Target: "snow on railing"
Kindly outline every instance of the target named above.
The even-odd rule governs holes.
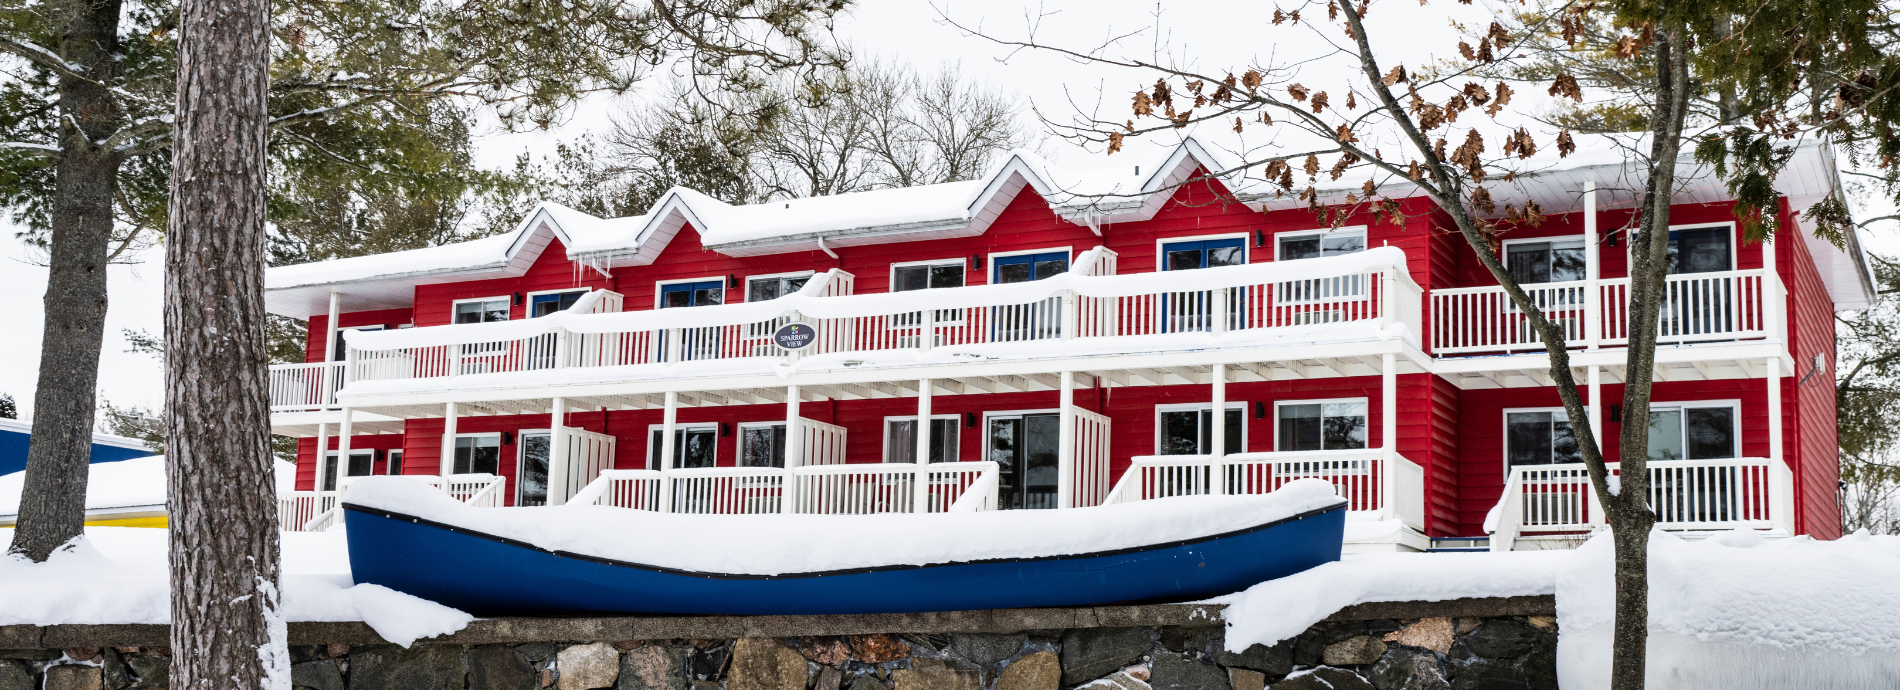
[[[342,523],[340,499],[353,482],[363,477],[341,477],[338,491],[294,491],[278,494],[278,509],[279,529],[283,531],[324,531]],[[506,491],[506,478],[495,475],[479,473],[450,476],[445,487],[442,477],[434,475],[395,475],[442,489],[454,499],[478,507],[502,507]]]
[[[917,464],[895,463],[811,465],[788,469],[765,467],[727,467],[657,470],[607,470],[575,496],[570,505],[597,505],[693,514],[762,514],[786,512],[812,514],[866,514],[918,512],[919,505],[927,512],[995,510],[999,466],[992,462]]]
[[[1405,322],[1408,338],[1417,333],[1418,291],[1405,271],[1404,253],[1395,248],[1380,248],[1349,256],[1159,273],[1101,276],[1066,273],[1035,282],[862,295],[824,296],[849,282],[835,270],[797,293],[772,301],[601,314],[561,313],[538,319],[349,334],[352,381],[421,378],[527,371],[544,368],[613,366],[783,356],[785,352],[769,342],[773,328],[794,319],[810,321],[820,332],[805,354],[843,353],[1085,338],[1230,331],[1377,320],[1383,325]]]
[[[1792,530],[1792,474],[1786,464],[1763,458],[1648,461],[1650,507],[1657,513],[1656,527],[1673,530],[1776,529]],[[1493,551],[1509,551],[1525,533],[1585,533],[1607,528],[1606,514],[1590,482],[1585,464],[1513,466],[1498,504],[1486,521]],[[1609,464],[1611,474],[1620,474],[1620,464]]]
[[[1769,337],[1776,330],[1777,316],[1784,294],[1778,279],[1764,269],[1670,275],[1665,280],[1658,331],[1659,342],[1672,343]],[[1544,346],[1524,315],[1498,285],[1435,290],[1432,294],[1431,346],[1435,354],[1537,350]],[[1594,281],[1578,281],[1525,285],[1524,289],[1547,318],[1564,328],[1567,347],[1626,344],[1630,309],[1628,278],[1617,278]]]
[[[335,405],[335,392],[344,384],[344,362],[318,362],[310,363],[272,365],[268,371],[268,388],[272,411],[296,411],[319,410]]]
[[[1329,481],[1347,502],[1349,512],[1382,513],[1384,517],[1400,519],[1415,529],[1423,529],[1423,471],[1418,465],[1395,453],[1389,466],[1381,449],[1355,449],[1351,450],[1236,453],[1217,459],[1209,455],[1137,456],[1104,503],[1117,503],[1189,495],[1226,494],[1267,494],[1294,480],[1313,478]]]

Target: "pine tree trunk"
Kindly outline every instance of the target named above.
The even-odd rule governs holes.
[[[107,261],[114,223],[114,200],[121,157],[94,144],[116,131],[122,118],[104,85],[117,82],[120,2],[104,0],[97,2],[73,2],[56,15],[66,20],[57,50],[66,61],[82,68],[91,79],[64,77],[60,80],[61,118],[77,126],[62,129],[51,218],[49,277],[44,300],[44,328],[33,418],[34,426],[15,537],[9,549],[38,562],[83,532],[85,500],[99,361],[107,306]]]
[[[180,6],[176,124],[166,268],[165,318],[171,537],[172,689],[217,690],[290,687],[285,625],[280,612],[279,549],[267,397],[266,313],[263,305],[269,4],[263,0],[185,0]]]

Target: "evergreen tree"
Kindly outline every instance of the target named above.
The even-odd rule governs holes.
[[[659,0],[651,2],[479,0],[459,4],[377,0],[342,3],[283,0],[270,6],[267,135],[270,172],[300,194],[338,200],[337,188],[377,190],[373,197],[397,202],[377,213],[441,217],[442,213],[412,212],[410,205],[451,204],[454,188],[479,176],[451,163],[455,147],[444,145],[444,129],[475,106],[485,108],[510,128],[548,127],[569,104],[586,94],[623,91],[655,70],[677,65],[691,78],[739,92],[756,86],[766,74],[800,74],[815,80],[844,59],[828,42],[828,22],[847,0]],[[142,242],[161,242],[167,223],[179,9],[169,0],[0,0],[0,51],[10,68],[0,80],[0,201],[49,256],[46,322],[35,408],[42,422],[28,460],[29,486],[58,492],[45,505],[71,503],[83,496],[106,302],[105,265]],[[24,507],[13,549],[37,561],[80,532],[82,515],[69,510],[41,517],[37,501]],[[294,223],[302,217],[278,195],[275,208]],[[410,226],[433,227],[426,217]]]

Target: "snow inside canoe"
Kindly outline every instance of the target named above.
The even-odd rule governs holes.
[[[916,612],[1194,600],[1237,591],[1340,559],[1346,506],[1323,480],[1303,480],[1264,496],[1198,496],[1083,509],[916,515],[680,515],[591,506],[480,509],[464,506],[421,483],[390,478],[353,484],[343,506],[354,581],[377,584],[481,615],[524,614],[796,614]]]

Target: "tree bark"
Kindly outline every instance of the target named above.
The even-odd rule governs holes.
[[[1652,54],[1655,61],[1656,97],[1651,120],[1650,170],[1644,194],[1638,241],[1632,243],[1629,332],[1624,398],[1624,419],[1619,440],[1620,488],[1615,494],[1602,496],[1614,538],[1615,620],[1613,633],[1611,687],[1615,690],[1642,690],[1646,680],[1647,607],[1647,540],[1657,518],[1648,503],[1649,491],[1647,470],[1650,408],[1654,377],[1654,358],[1668,270],[1669,224],[1676,170],[1689,93],[1687,57],[1676,30],[1657,31]]]
[[[279,547],[268,412],[266,314],[263,303],[265,221],[269,6],[265,0],[187,0],[180,5],[176,118],[166,273],[165,317],[171,535],[172,689],[216,690],[290,687],[285,625],[280,610]]]
[[[44,299],[44,327],[33,417],[34,426],[15,537],[8,551],[43,562],[53,551],[83,533],[88,466],[95,411],[98,369],[107,305],[107,263],[114,222],[113,203],[122,156],[96,145],[119,128],[121,116],[104,84],[116,83],[120,50],[117,36],[121,6],[114,0],[71,2],[54,14],[64,21],[62,38],[54,48],[65,61],[80,68],[88,79],[67,75],[60,78],[60,148],[52,210],[48,283]]]

